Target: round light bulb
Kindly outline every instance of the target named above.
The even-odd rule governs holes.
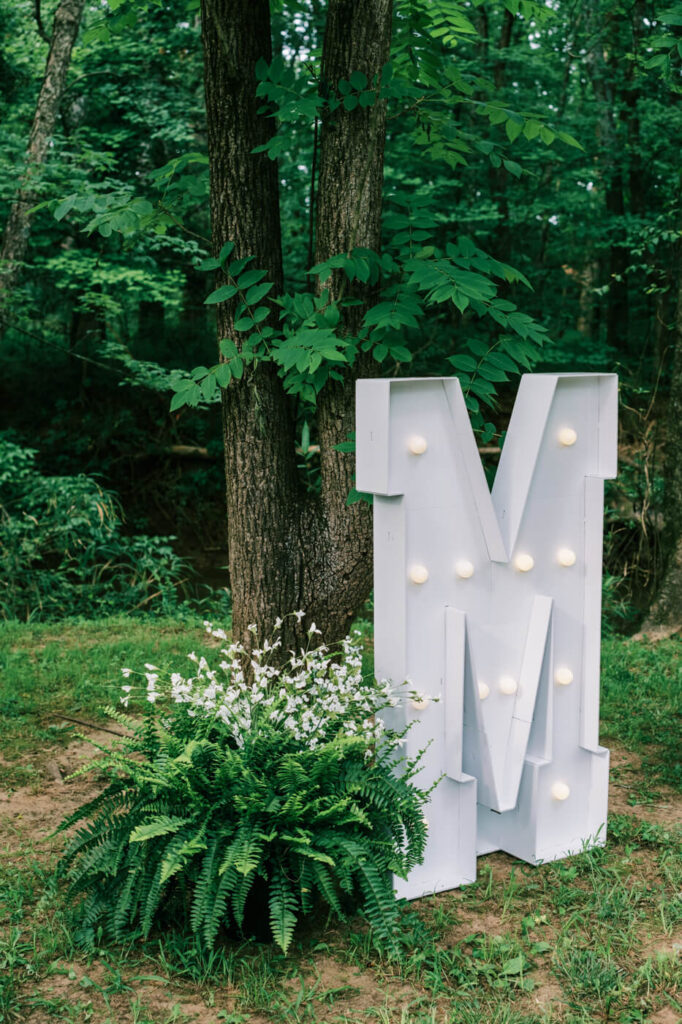
[[[499,683],[499,691],[505,695],[514,695],[518,689],[518,683],[512,676],[501,676]]]
[[[416,710],[421,711],[428,707],[430,702],[427,697],[424,697],[420,699],[412,699],[410,703],[412,707]]]
[[[426,567],[422,565],[416,565],[411,568],[409,575],[412,582],[416,584],[423,584],[429,579],[429,573]]]
[[[565,801],[570,795],[570,788],[565,782],[557,781],[551,786],[551,794],[554,800]]]
[[[426,451],[428,446],[425,437],[418,435],[413,435],[408,440],[407,446],[410,453],[416,455],[421,455]]]
[[[455,566],[455,570],[458,577],[462,579],[468,579],[474,574],[474,566],[472,562],[466,559],[458,560]]]
[[[574,565],[576,561],[576,554],[572,549],[566,548],[561,548],[557,554],[559,564],[565,567],[570,567]]]
[[[514,561],[514,565],[517,570],[521,572],[527,572],[533,569],[534,565],[534,559],[530,554],[522,553],[517,555]]]
[[[564,427],[559,432],[558,436],[560,444],[567,447],[574,445],[577,439],[577,433],[572,427]]]
[[[571,684],[574,678],[573,673],[568,667],[558,667],[555,672],[555,682],[560,685],[566,686]]]
[[[478,682],[478,695],[481,700],[485,700],[489,696],[490,690],[488,685],[483,682]]]

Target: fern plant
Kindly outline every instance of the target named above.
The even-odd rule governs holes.
[[[174,672],[167,678],[151,664],[139,677],[126,668],[123,704],[145,696],[143,721],[111,708],[108,713],[133,731],[112,749],[99,747],[99,755],[81,771],[96,770],[109,778],[104,791],[61,823],[59,832],[76,827],[60,861],[57,874],[68,881],[67,899],[76,901],[81,938],[92,943],[96,934],[118,942],[147,936],[162,923],[193,930],[200,944],[211,949],[224,925],[243,930],[247,911],[265,905],[272,939],[287,952],[298,920],[322,902],[341,920],[352,907],[362,909],[381,945],[397,950],[397,910],[390,873],[404,877],[423,856],[426,834],[423,805],[428,796],[413,783],[420,759],[408,762],[398,756],[402,734],[386,729],[378,713],[399,701],[389,684],[364,677],[358,642],[344,640],[340,657],[312,644],[317,630],[312,624],[309,645],[282,668],[268,662],[279,641],[254,651],[248,675],[243,668],[244,651],[238,644],[225,647],[217,669],[191,655],[196,671],[188,678]],[[224,632],[207,627],[222,640]]]

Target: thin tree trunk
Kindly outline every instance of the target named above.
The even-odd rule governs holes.
[[[330,643],[340,638],[371,587],[371,518],[368,509],[344,505],[352,480],[352,458],[332,450],[353,428],[353,379],[322,392],[319,407],[322,474],[322,495],[310,496],[303,490],[296,467],[294,426],[291,403],[272,364],[262,363],[222,393],[230,570],[233,602],[233,636],[252,647],[251,623],[268,636],[275,618],[303,607]],[[212,248],[216,254],[227,240],[235,242],[234,257],[254,255],[252,266],[266,270],[277,294],[283,286],[277,164],[264,155],[251,152],[272,135],[273,120],[259,113],[254,66],[260,58],[272,58],[268,0],[201,0],[211,189]],[[323,123],[320,141],[317,234],[317,259],[358,246],[379,247],[381,186],[385,121],[382,103],[371,108],[337,112]],[[329,0],[322,72],[332,86],[356,69],[373,78],[387,59],[390,35],[390,0]],[[240,334],[234,330],[234,302],[218,305],[218,335],[240,345]],[[306,627],[289,620],[284,633],[285,647],[301,640]],[[363,310],[356,306],[344,326],[355,333]],[[332,285],[335,296],[342,285],[337,277]]]
[[[599,0],[591,0],[587,5],[587,28],[593,40],[586,62],[594,94],[598,103],[599,115],[597,123],[600,175],[604,188],[606,209],[612,237],[624,238],[625,197],[622,164],[619,160],[620,141],[617,135],[615,119],[614,72],[604,53],[604,29],[605,21]],[[627,340],[629,320],[627,283],[625,279],[625,271],[629,261],[629,251],[622,241],[613,240],[608,255],[608,291],[606,316],[607,344],[621,352]],[[612,17],[612,32],[616,31]],[[615,46],[609,50],[619,52]]]
[[[678,289],[673,347],[673,358],[670,393],[666,419],[667,439],[664,475],[665,483],[665,532],[667,536],[668,557],[665,571],[653,603],[640,632],[654,639],[666,638],[682,629],[682,433],[679,428],[682,421],[682,244],[679,248],[678,273]]]
[[[46,157],[50,140],[54,130],[73,49],[85,5],[85,0],[61,0],[55,14],[44,79],[37,103],[26,155],[26,168],[18,191],[12,204],[5,229],[0,257],[0,298],[11,293],[15,285],[28,248],[32,217],[30,210],[36,204],[35,183]]]

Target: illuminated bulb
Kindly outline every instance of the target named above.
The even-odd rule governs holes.
[[[423,710],[428,707],[430,702],[427,697],[424,697],[420,699],[414,699],[410,702],[412,707],[416,710]]]
[[[560,564],[565,567],[570,567],[574,565],[576,561],[576,553],[571,549],[567,548],[563,548],[558,551],[557,557]]]
[[[474,565],[468,560],[460,560],[455,565],[456,575],[463,579],[468,579],[474,574]]]
[[[408,443],[407,445],[409,452],[415,455],[422,455],[427,449],[427,442],[424,437],[417,435],[413,435],[408,439]]]
[[[565,427],[560,430],[558,435],[559,441],[562,446],[572,446],[577,441],[577,433],[572,427]]]
[[[571,684],[573,680],[573,674],[569,667],[558,667],[555,673],[555,681],[557,684],[566,686]]]
[[[416,584],[423,584],[429,579],[429,573],[426,567],[422,565],[414,565],[410,571],[410,580]]]
[[[533,569],[534,565],[534,560],[532,556],[526,553],[517,555],[514,561],[514,565],[517,570],[521,572],[527,572]]]
[[[485,700],[489,696],[490,690],[487,684],[483,682],[478,682],[478,692],[480,700]]]
[[[428,831],[429,825],[429,821],[426,815],[422,815],[422,821]]]
[[[516,693],[518,689],[517,681],[512,676],[501,676],[499,683],[499,689],[502,694],[508,695],[512,695]]]
[[[560,801],[566,800],[570,794],[570,788],[566,783],[558,781],[553,784],[551,790],[551,794],[554,799]]]

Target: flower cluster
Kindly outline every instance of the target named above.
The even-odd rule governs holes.
[[[284,665],[273,659],[273,654],[281,648],[280,632],[282,619],[275,621],[275,640],[265,640],[248,655],[243,645],[233,642],[220,650],[221,661],[213,668],[204,656],[188,655],[195,668],[187,677],[175,671],[162,683],[160,669],[150,664],[145,665],[146,698],[151,704],[159,700],[182,707],[188,717],[223,723],[237,746],[242,747],[248,737],[275,729],[289,735],[296,743],[312,750],[340,735],[361,737],[366,741],[368,758],[384,731],[384,723],[377,713],[398,703],[390,682],[363,677],[359,632],[341,641],[336,655],[324,644],[313,646],[314,638],[321,632],[313,622],[307,631],[308,647],[292,653]],[[205,621],[206,631],[216,639],[227,641],[226,633]],[[123,687],[122,704],[127,707],[134,688],[128,682]],[[131,678],[132,670],[122,669],[125,679]],[[249,629],[256,638],[258,629],[253,625]],[[300,623],[304,612],[294,612]],[[251,671],[244,672],[248,656]]]

